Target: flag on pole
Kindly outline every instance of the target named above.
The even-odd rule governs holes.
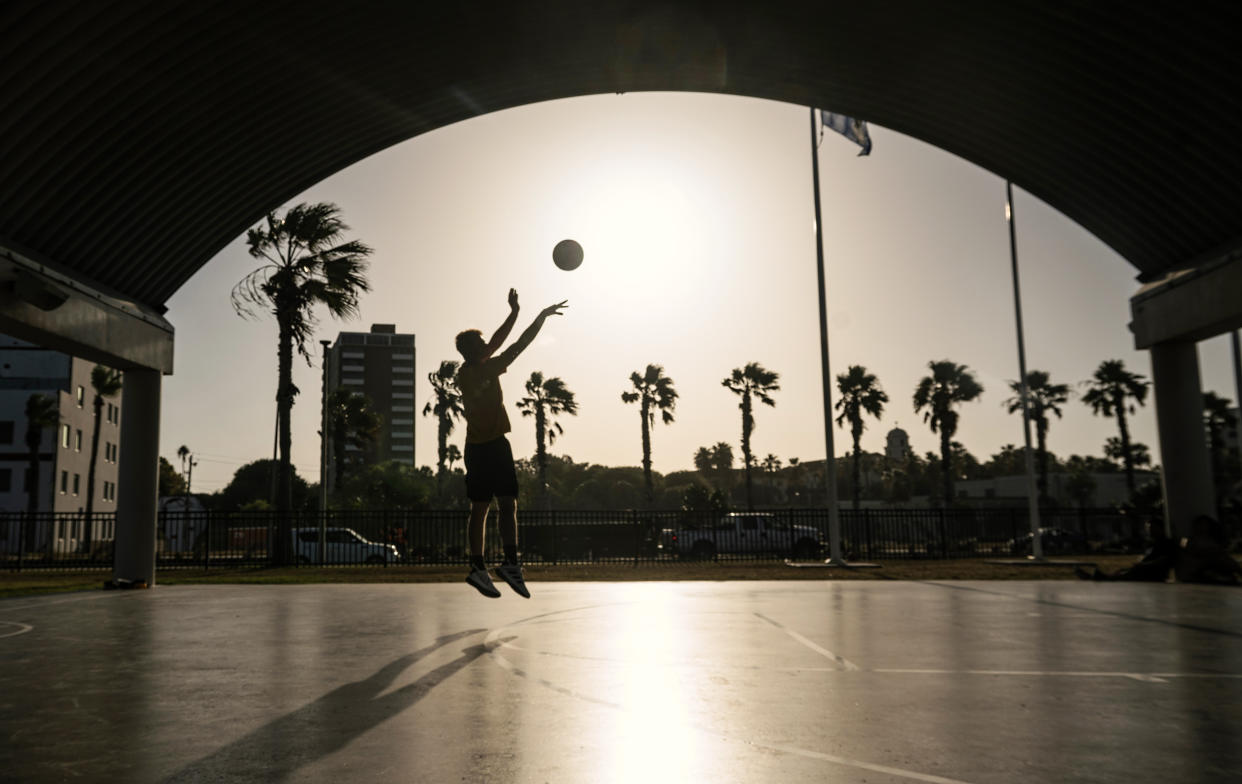
[[[859,156],[869,155],[871,148],[871,140],[867,129],[866,122],[844,115],[821,110],[821,120],[825,126],[843,135],[860,146],[861,150]]]

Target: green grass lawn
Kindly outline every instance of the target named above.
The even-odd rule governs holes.
[[[1014,566],[989,564],[979,559],[883,561],[877,569],[847,569],[814,567],[794,568],[781,563],[686,563],[676,562],[652,564],[526,565],[526,575],[529,582],[574,581],[758,580],[1056,580],[1075,579],[1072,568],[1064,565]],[[157,571],[157,585],[219,584],[401,583],[452,582],[463,581],[466,570],[461,566],[396,566],[392,567],[320,567],[173,569]],[[107,569],[82,572],[29,571],[0,573],[0,599],[58,592],[101,590],[111,574]],[[1111,555],[1079,558],[1099,565],[1101,569],[1112,571],[1135,562],[1137,555]]]

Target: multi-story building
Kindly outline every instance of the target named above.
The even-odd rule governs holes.
[[[415,335],[398,333],[393,324],[373,324],[369,333],[341,332],[327,353],[326,391],[329,396],[337,388],[344,388],[366,396],[383,421],[373,447],[361,454],[351,445],[346,445],[352,460],[356,457],[361,464],[397,461],[411,466],[415,465],[414,446],[415,419],[414,393]],[[330,493],[334,488],[336,470],[334,454],[329,434],[325,471],[326,487]]]
[[[54,428],[43,428],[37,454],[39,469],[35,500],[38,513],[79,513],[85,511],[94,425],[93,390],[90,376],[96,364],[3,335],[0,339],[0,513],[22,512],[28,508],[30,485],[29,467],[31,455],[26,443],[26,403],[33,394],[41,394],[56,401],[59,421]],[[122,396],[119,391],[103,403],[95,477],[93,511],[112,513],[116,508]],[[28,550],[53,548],[61,552],[77,548],[84,533],[84,520],[58,514],[54,531],[50,515],[41,515],[33,542],[26,543]],[[19,523],[13,514],[5,514],[6,520],[0,527],[0,550],[15,551],[18,543]],[[105,541],[112,538],[112,521],[108,520],[92,528],[92,540]]]

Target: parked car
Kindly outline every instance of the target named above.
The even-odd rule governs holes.
[[[1040,529],[1042,553],[1047,554],[1062,554],[1086,550],[1086,540],[1079,534],[1058,528],[1050,527],[1044,527]],[[1009,552],[1014,555],[1028,555],[1033,553],[1032,543],[1034,538],[1030,532],[1008,541]]]
[[[662,551],[682,557],[709,559],[721,554],[771,554],[807,558],[815,557],[825,549],[818,529],[811,526],[791,524],[788,518],[770,513],[731,513],[723,516],[716,522],[706,527],[663,529],[659,546]]]
[[[352,529],[340,527],[327,527],[324,533],[324,545],[323,564],[364,564],[392,563],[401,561],[400,551],[395,545],[371,542]],[[294,552],[297,559],[303,563],[319,563],[319,528],[310,527],[293,529]]]

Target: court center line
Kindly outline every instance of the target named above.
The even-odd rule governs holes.
[[[838,664],[847,671],[856,671],[860,669],[857,665],[842,657],[820,646],[793,630],[788,628],[776,621],[758,612],[754,612],[755,616],[778,628],[793,639],[820,655]]]
[[[1242,679],[1242,674],[1232,673],[1169,673],[1165,672],[1149,673],[1123,672],[1061,671],[971,670],[931,669],[903,668],[877,668],[867,671],[876,673],[897,674],[989,675],[994,676],[1044,677],[1076,677],[1127,678],[1142,682],[1159,683],[1167,683],[1169,679],[1189,678],[1206,679]]]

